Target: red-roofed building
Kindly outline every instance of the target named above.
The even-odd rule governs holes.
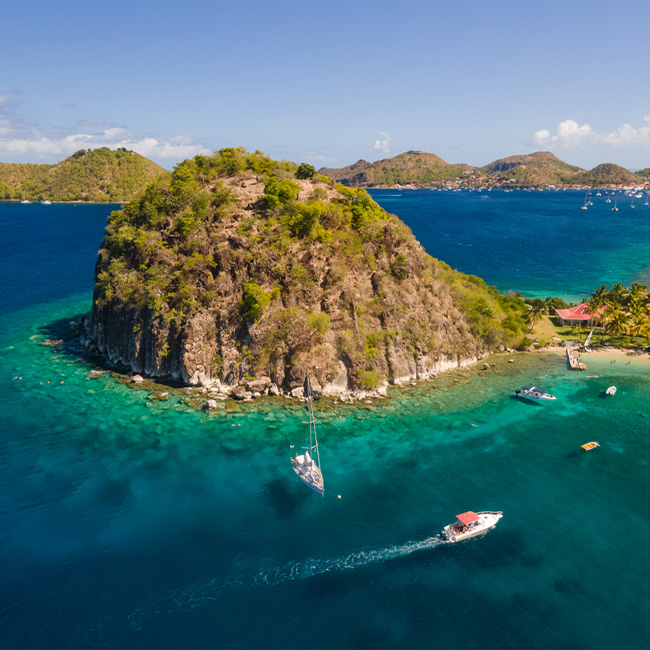
[[[595,321],[599,320],[602,316],[606,308],[607,307],[602,307],[592,313],[588,304],[582,302],[582,304],[565,309],[554,309],[560,319],[563,326],[588,325],[593,325]]]

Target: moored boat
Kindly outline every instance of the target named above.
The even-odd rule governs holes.
[[[532,386],[525,386],[515,391],[516,396],[526,399],[530,399],[536,401],[551,401],[556,400],[556,397],[541,388]]]
[[[455,516],[457,521],[444,527],[441,533],[441,537],[448,542],[453,543],[483,534],[494,527],[503,515],[502,511],[486,511],[477,513],[469,511]]]
[[[617,390],[616,386],[611,386],[607,388],[605,392],[606,394],[612,396],[616,394]]]
[[[324,493],[324,483],[320,465],[320,460],[316,430],[316,425],[313,408],[313,398],[307,367],[304,389],[308,404],[309,422],[309,446],[305,448],[305,453],[298,455],[291,459],[292,466],[298,478],[311,489],[322,496]]]
[[[581,445],[581,448],[587,451],[588,451],[600,446],[598,442],[592,441]]]

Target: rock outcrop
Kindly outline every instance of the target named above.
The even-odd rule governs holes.
[[[170,182],[158,181],[139,198],[112,215],[98,259],[94,300],[87,326],[89,342],[108,359],[148,378],[205,387],[214,392],[234,392],[237,399],[282,392],[299,395],[308,361],[316,391],[332,395],[355,391],[385,392],[385,386],[429,378],[446,369],[471,363],[497,349],[503,349],[524,332],[525,305],[518,298],[506,301],[477,278],[459,273],[429,256],[400,219],[386,213],[362,191],[345,188],[318,174],[297,174],[295,164],[274,162],[259,153],[227,148],[210,157],[200,156],[177,166]]]

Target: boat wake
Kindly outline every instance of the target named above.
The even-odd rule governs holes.
[[[324,574],[349,571],[403,557],[419,551],[429,550],[446,543],[438,537],[431,537],[423,540],[380,549],[367,549],[330,559],[310,559],[299,562],[291,562],[283,566],[268,570],[236,576],[219,578],[170,591],[157,593],[137,607],[127,617],[132,630],[139,631],[146,625],[145,621],[152,616],[172,614],[179,611],[188,611],[215,600],[225,591],[232,589],[242,589],[247,590],[263,587],[275,587],[288,582],[307,579]]]
[[[261,572],[254,577],[253,585],[262,586],[275,586],[289,581],[306,579],[327,573],[341,572],[357,569],[368,565],[375,564],[406,556],[418,551],[431,549],[445,543],[440,537],[432,537],[424,540],[386,548],[364,550],[334,559],[314,560],[288,564],[283,567],[269,571]]]

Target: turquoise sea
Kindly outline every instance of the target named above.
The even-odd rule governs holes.
[[[163,403],[107,374],[92,379],[88,361],[73,348],[42,345],[47,339],[68,339],[67,322],[91,308],[93,267],[110,206],[22,205],[0,203],[0,576],[0,645],[10,648],[650,648],[650,516],[650,360],[621,357],[615,365],[598,353],[588,357],[586,373],[570,373],[561,355],[537,353],[500,356],[469,369],[448,373],[432,383],[393,391],[381,402],[342,407],[320,399],[316,405],[326,494],[322,499],[297,482],[288,459],[305,440],[304,409],[285,400],[234,406],[209,414],[184,404],[182,391]],[[521,261],[521,276],[507,275],[491,255],[453,259],[418,229],[430,223],[442,242],[451,228],[484,254],[482,219],[463,205],[475,197],[445,196],[443,220],[437,193],[415,194],[402,215],[397,197],[389,208],[407,221],[432,255],[502,286],[545,295],[563,287],[557,268],[537,276]],[[563,194],[571,218],[582,224],[573,240],[556,238],[568,261],[574,244],[610,260],[604,283],[643,273],[647,262],[639,252],[650,240],[645,222],[635,221],[627,228],[608,228],[607,246],[600,251],[598,220],[579,214],[581,198]],[[511,216],[509,206],[536,214],[557,210],[555,195],[536,194],[496,196],[482,204],[500,203],[500,218],[484,218],[493,244],[512,250],[530,234],[526,223]],[[441,544],[435,536],[459,511],[503,510],[503,520],[484,537],[455,545]],[[515,388],[532,381],[558,396],[552,405],[527,404],[512,397]],[[581,443],[597,439],[601,447],[584,453]],[[429,212],[425,219],[412,205],[420,200]],[[614,383],[617,396],[603,399],[602,392]]]

